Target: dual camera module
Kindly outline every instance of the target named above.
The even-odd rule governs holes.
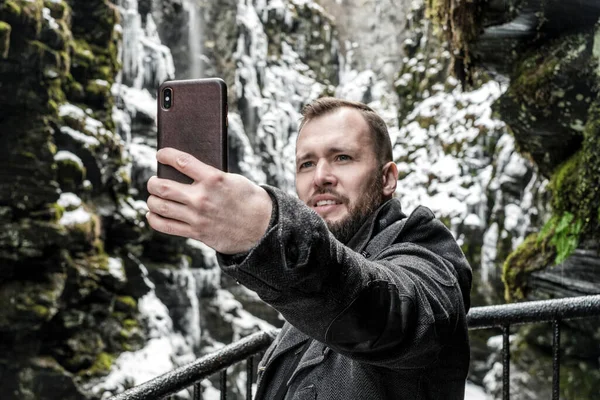
[[[165,88],[162,93],[162,97],[163,107],[165,109],[169,109],[172,107],[173,101],[173,90],[170,88]]]

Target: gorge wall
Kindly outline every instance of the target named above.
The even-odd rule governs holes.
[[[367,18],[357,18],[355,1],[265,0],[33,0],[1,0],[0,9],[0,193],[0,285],[0,387],[8,399],[101,399],[150,379],[257,330],[282,325],[278,315],[250,292],[220,274],[212,251],[199,242],[157,234],[145,225],[146,180],[156,172],[156,87],[166,79],[221,76],[229,86],[230,171],[293,192],[294,146],[301,106],[324,93],[369,103],[387,120],[400,173],[397,194],[407,212],[424,203],[452,229],[475,270],[474,305],[504,302],[505,290],[510,300],[557,297],[598,292],[596,233],[599,215],[596,115],[598,39],[594,4],[581,1],[586,15],[580,27],[530,19],[538,2],[515,1],[510,14],[493,1],[486,10],[477,2],[478,17],[451,40],[439,39],[435,31],[445,20],[445,1],[433,2],[438,8],[407,0],[391,6],[379,1],[366,2]],[[543,398],[548,373],[530,374],[528,364],[544,371],[549,331],[519,331],[513,344],[528,343],[514,360],[514,398]],[[569,344],[575,366],[565,373],[565,398],[594,398],[586,388],[595,384],[597,365],[597,356],[579,357],[579,347],[597,349],[599,341],[574,338]],[[486,335],[472,335],[472,380],[497,399],[499,376],[493,344]],[[243,398],[245,373],[242,366],[230,370],[229,398]],[[218,398],[217,381],[203,381],[205,399]],[[525,20],[533,30],[548,27],[547,36],[516,29]],[[596,327],[573,325],[573,331],[596,335]],[[487,398],[481,389],[470,387],[470,398]],[[472,82],[470,90],[462,90],[459,79]],[[185,390],[177,398],[191,398]]]

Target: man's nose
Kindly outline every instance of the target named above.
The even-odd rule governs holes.
[[[322,160],[317,163],[317,165],[315,169],[315,173],[313,179],[315,186],[319,187],[328,186],[335,186],[337,183],[337,179],[330,164],[326,160]]]

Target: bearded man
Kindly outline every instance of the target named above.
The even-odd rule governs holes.
[[[402,212],[399,199],[392,197],[396,189],[398,170],[392,159],[391,144],[384,121],[367,105],[331,98],[321,98],[305,107],[297,141],[296,158],[296,198],[270,186],[259,186],[238,175],[224,173],[206,165],[187,154],[171,149],[159,150],[158,161],[172,166],[194,179],[194,184],[186,185],[153,177],[149,180],[148,221],[157,231],[198,239],[216,250],[222,270],[253,291],[282,314],[286,323],[259,365],[257,399],[280,400],[325,399],[329,400],[372,399],[463,399],[469,360],[469,347],[466,317],[470,304],[471,270],[460,248],[446,227],[426,207],[419,207],[408,217]]]

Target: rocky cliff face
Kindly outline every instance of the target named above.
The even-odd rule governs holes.
[[[128,293],[123,260],[115,256],[119,251],[105,239],[118,224],[134,238],[139,234],[134,204],[128,193],[129,186],[122,140],[115,132],[111,112],[114,102],[110,89],[118,70],[117,49],[120,34],[114,28],[119,18],[116,7],[104,1],[76,2],[40,1],[5,1],[0,4],[0,24],[3,35],[0,67],[1,85],[0,108],[2,176],[0,180],[0,204],[3,228],[0,238],[0,263],[2,267],[0,291],[3,306],[0,315],[1,356],[0,367],[3,391],[8,398],[83,398],[77,381],[106,373],[116,353],[142,346],[144,336],[137,319],[137,301]],[[131,213],[127,216],[117,212],[102,216],[101,203],[116,210],[119,203],[126,204]]]
[[[518,150],[532,161],[540,175],[548,179],[547,213],[537,223],[537,227],[506,260],[503,271],[507,300],[542,299],[600,293],[600,276],[593,271],[599,266],[598,235],[600,224],[598,176],[598,58],[600,5],[596,2],[567,3],[555,1],[472,2],[458,6],[452,1],[440,1],[431,10],[442,25],[447,25],[447,35],[456,55],[455,68],[468,83],[477,67],[483,67],[492,72],[495,78],[508,83],[507,91],[494,103],[495,112],[511,127]],[[585,352],[579,347],[591,337],[598,337],[598,328],[577,321],[566,324],[565,352],[573,357],[565,362],[561,391],[566,398],[597,398],[597,373],[582,372],[598,368],[598,343],[593,343]],[[516,363],[517,371],[530,371],[532,359],[548,361],[549,334],[533,328],[521,330],[517,341],[524,350]],[[534,391],[515,391],[516,398],[538,398],[542,393],[534,388],[548,378],[547,371],[527,383]],[[519,389],[525,381],[522,374],[513,387]]]
[[[175,78],[223,77],[229,86],[230,171],[292,191],[294,145],[301,106],[324,93],[369,103],[382,114],[389,127],[400,172],[398,194],[408,212],[421,203],[433,209],[455,234],[475,269],[474,304],[499,303],[504,295],[503,277],[512,298],[596,293],[594,266],[598,255],[593,246],[598,218],[596,124],[596,27],[569,26],[564,42],[555,23],[544,38],[513,28],[529,18],[533,2],[515,2],[516,14],[504,15],[493,3],[482,17],[486,30],[479,41],[457,41],[456,37],[475,40],[468,26],[452,40],[462,58],[452,59],[453,48],[434,34],[441,10],[410,2],[387,7],[372,1],[373,19],[358,20],[349,10],[355,2],[288,0],[121,0],[113,3],[106,0],[5,0],[0,3],[0,197],[0,301],[0,387],[9,399],[102,398],[143,382],[254,331],[282,324],[276,312],[262,304],[255,295],[220,274],[213,252],[200,243],[150,232],[144,221],[147,178],[155,173],[156,117],[155,90],[162,81]],[[474,337],[472,379],[493,393],[497,379],[484,337]],[[243,394],[245,373],[240,367],[230,372],[230,399]],[[459,77],[472,81],[472,90],[463,91],[447,69],[454,64]],[[492,77],[472,69],[477,60],[489,60]],[[216,397],[216,382],[203,381],[205,399]],[[521,337],[538,337],[532,330]]]

